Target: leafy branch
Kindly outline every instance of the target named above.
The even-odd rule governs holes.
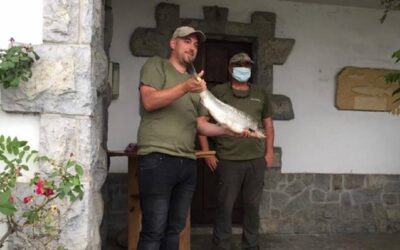
[[[21,141],[16,138],[6,137],[0,134],[0,163],[4,163],[4,169],[0,174],[0,213],[5,215],[5,219],[0,222],[7,224],[7,230],[0,238],[0,249],[11,234],[14,234],[25,242],[26,241],[36,249],[45,249],[48,244],[57,238],[61,231],[60,221],[62,216],[61,211],[55,202],[68,198],[70,203],[83,198],[83,186],[80,179],[83,174],[83,169],[73,158],[73,153],[67,160],[59,162],[52,159],[46,156],[39,155],[37,150],[31,150],[26,141]],[[16,194],[17,178],[28,173],[29,169],[28,165],[34,163],[48,164],[52,167],[49,175],[44,177],[39,173],[35,173],[30,181],[29,186],[34,188],[33,193],[24,197],[20,197]]]
[[[393,91],[392,95],[393,101],[392,100],[393,106],[391,113],[396,115],[400,115],[400,73],[398,72],[392,72],[394,73],[389,73],[385,75],[385,81],[388,83],[397,83],[397,88]],[[398,63],[400,60],[400,50],[397,51],[392,54],[392,58],[396,59],[395,63]]]
[[[384,13],[380,20],[381,23],[383,23],[386,19],[389,12],[389,11],[393,10],[398,9],[400,8],[400,0],[381,0],[381,4],[384,8]]]
[[[32,74],[31,67],[34,62],[39,59],[38,54],[33,50],[32,46],[28,45],[20,45],[14,46],[14,41],[11,37],[10,42],[11,44],[9,49],[0,49],[0,85],[2,84],[6,88],[13,87],[17,87],[22,81],[26,82],[31,78]]]

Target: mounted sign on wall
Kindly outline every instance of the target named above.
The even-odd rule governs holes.
[[[396,70],[366,68],[346,67],[337,75],[336,102],[336,107],[340,110],[378,111],[389,111],[392,109],[393,101],[392,93],[398,88],[398,83],[387,83],[384,78],[385,75],[392,72],[396,72]]]

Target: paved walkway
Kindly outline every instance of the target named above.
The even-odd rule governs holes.
[[[344,234],[326,235],[328,234],[314,235],[263,235],[261,241],[261,249],[264,250],[400,250],[400,233],[392,234],[378,234],[364,233],[362,234]],[[193,234],[191,240],[191,250],[211,250],[211,234]],[[240,250],[240,235],[234,235],[233,238],[232,250]],[[105,249],[108,250],[117,250],[128,249],[126,248],[117,246],[117,244],[110,242]]]
[[[261,241],[261,250],[272,250],[400,250],[400,233],[395,234],[343,234],[327,235],[328,234],[319,235],[263,235]],[[192,246],[191,250],[207,250],[211,249],[211,235],[192,235]],[[240,250],[240,235],[234,235],[232,245],[232,250]]]

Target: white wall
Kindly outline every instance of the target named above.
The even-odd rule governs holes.
[[[218,1],[214,0],[190,1],[167,1],[180,5],[181,17],[192,18],[203,18],[202,7],[216,5],[229,8],[228,21],[249,23],[251,12],[258,11],[276,12],[277,16],[276,37],[292,38],[297,41],[286,63],[281,66],[274,66],[274,93],[289,96],[294,104],[295,119],[290,121],[275,121],[276,145],[283,148],[282,172],[355,173],[400,174],[400,134],[398,130],[400,126],[400,118],[377,112],[338,111],[334,106],[335,86],[335,76],[345,66],[384,68],[398,68],[390,58],[391,54],[399,48],[400,32],[397,27],[400,22],[400,13],[392,12],[384,24],[378,23],[383,11],[377,9],[373,9],[287,2],[254,0],[246,1],[232,0]],[[120,63],[121,70],[119,99],[113,101],[109,109],[109,149],[124,149],[129,142],[136,142],[136,134],[140,118],[138,112],[138,88],[139,71],[146,58],[133,57],[129,49],[129,39],[136,27],[155,27],[154,11],[158,1],[134,1],[113,1],[114,25],[114,33],[111,49],[111,60]],[[113,159],[111,171],[118,172],[126,172],[126,161],[121,159]]]
[[[42,43],[42,0],[0,0],[0,8],[1,12],[0,17],[0,48],[5,49],[8,47],[10,38],[12,37],[18,42],[36,44]],[[39,148],[39,116],[32,114],[16,114],[6,113],[0,109],[0,134],[13,137],[17,137],[21,140],[26,140],[32,148],[37,149]],[[5,224],[0,224],[0,236],[5,232],[6,228]],[[4,167],[0,162],[0,172]],[[36,166],[32,166],[31,171],[35,171]],[[1,103],[1,96],[0,98],[0,105]]]
[[[0,8],[2,12],[0,16],[0,48],[4,49],[8,48],[10,38],[13,37],[16,42],[36,44],[42,44],[42,21],[43,17],[42,6],[42,0],[15,0],[11,1],[7,0],[0,0]],[[0,109],[0,134],[7,136],[16,136],[21,140],[27,140],[32,148],[39,149],[39,116],[34,114],[25,114],[7,113]],[[1,103],[1,96],[0,98],[0,105]]]

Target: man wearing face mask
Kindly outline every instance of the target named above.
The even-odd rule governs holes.
[[[218,136],[213,138],[217,155],[205,158],[206,163],[211,170],[216,172],[218,181],[217,188],[217,201],[216,218],[213,235],[213,250],[222,249],[230,249],[232,229],[232,212],[235,201],[241,191],[244,210],[243,223],[242,249],[261,249],[259,243],[259,209],[262,193],[265,168],[272,166],[273,158],[274,131],[272,117],[273,112],[269,97],[261,87],[249,83],[253,61],[246,53],[237,53],[229,60],[229,72],[231,76],[230,82],[216,86],[211,91],[218,99],[252,116],[259,122],[259,127],[264,127],[265,139]],[[203,151],[210,150],[207,137],[199,135],[199,141]]]

